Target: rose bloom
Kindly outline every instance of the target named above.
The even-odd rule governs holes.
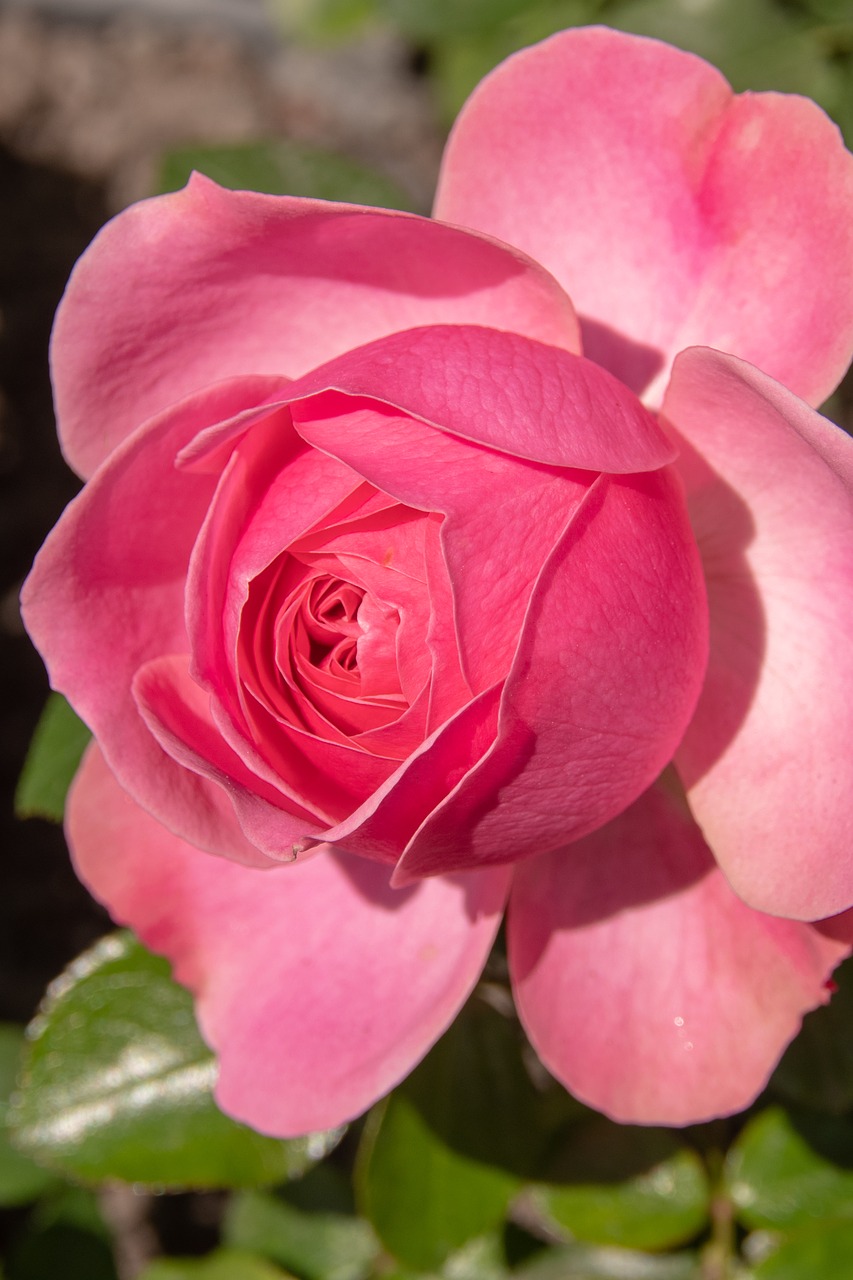
[[[519,1015],[544,1064],[580,1098],[621,1120],[682,1123],[740,1108],[752,1100],[853,938],[853,767],[852,441],[813,410],[836,386],[853,349],[853,163],[835,128],[811,101],[768,93],[736,97],[712,66],[663,44],[594,28],[563,33],[504,62],[471,97],[448,143],[434,221],[400,213],[222,190],[206,179],[128,210],[106,226],[76,268],[57,317],[51,357],[64,452],[87,483],[49,538],[24,589],[25,619],[52,677],[96,735],[70,795],[67,831],[79,875],[115,916],[173,962],[220,1062],[217,1099],[228,1112],[271,1134],[294,1135],[353,1118],[409,1071],[455,1016],[477,980],[508,902],[508,959]]]

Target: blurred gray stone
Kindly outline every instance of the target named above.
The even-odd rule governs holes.
[[[104,184],[110,206],[116,210],[152,192],[163,151],[190,144],[225,145],[277,136],[338,152],[372,167],[399,183],[425,212],[429,206],[442,143],[427,85],[409,72],[406,48],[392,31],[378,29],[347,45],[307,48],[268,25],[263,0],[0,0],[0,142],[24,159],[59,168]]]
[[[190,22],[202,22],[222,25],[248,35],[269,37],[274,32],[264,0],[0,0],[0,9],[16,10],[78,20],[95,19],[99,20],[138,15],[163,21]]]

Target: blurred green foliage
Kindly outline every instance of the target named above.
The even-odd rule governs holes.
[[[849,141],[853,135],[853,7],[850,0],[532,0],[374,0],[270,0],[285,31],[316,40],[350,38],[379,23],[397,30],[423,55],[444,121],[449,125],[475,84],[502,58],[565,27],[598,22],[640,34],[657,37],[707,58],[722,70],[737,91],[770,89],[807,94],[838,120]]]
[[[62,820],[67,792],[91,734],[61,694],[51,692],[36,728],[18,783],[15,795],[15,813],[22,818],[39,817],[58,822]]]

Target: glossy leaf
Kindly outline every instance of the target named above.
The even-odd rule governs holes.
[[[0,1024],[0,1205],[7,1206],[26,1203],[37,1198],[55,1182],[54,1177],[11,1146],[6,1125],[6,1115],[9,1099],[15,1089],[19,1064],[24,1041],[23,1029],[10,1024]]]
[[[853,1255],[853,1221],[813,1222],[810,1227],[782,1241],[778,1248],[755,1267],[752,1273],[754,1280],[850,1280]]]
[[[158,1258],[139,1275],[138,1280],[290,1280],[289,1275],[265,1260],[251,1254],[230,1250],[218,1250],[203,1258]]]
[[[853,1216],[853,1126],[852,1122],[804,1112],[790,1114],[774,1106],[762,1112],[747,1125],[730,1151],[726,1166],[726,1185],[740,1219],[746,1226],[791,1229],[811,1224],[817,1219]]]
[[[701,1160],[668,1130],[628,1128],[597,1118],[571,1129],[559,1165],[560,1182],[534,1188],[530,1201],[547,1222],[564,1229],[572,1238],[593,1243],[622,1245],[640,1249],[662,1249],[687,1241],[700,1232],[707,1223],[710,1190]]]
[[[448,1255],[472,1239],[490,1232],[502,1219],[509,1201],[530,1163],[535,1147],[534,1111],[537,1098],[522,1065],[516,1025],[476,998],[414,1073],[370,1114],[359,1155],[357,1188],[360,1204],[389,1252],[405,1264],[427,1271],[440,1269]]]
[[[15,793],[15,812],[20,818],[40,817],[60,822],[63,817],[66,794],[91,735],[89,730],[77,716],[63,697],[56,693],[51,693],[36,727]]]
[[[806,1016],[800,1033],[790,1045],[773,1076],[771,1084],[775,1092],[792,1101],[815,1109],[840,1114],[853,1107],[853,965],[848,961],[836,970],[833,977],[838,989],[829,1003]]]
[[[214,147],[198,145],[169,151],[162,162],[159,189],[164,192],[177,190],[185,185],[195,169],[227,188],[341,201],[387,208],[411,210],[414,204],[403,190],[380,174],[338,155],[284,141],[271,141]]]
[[[342,1131],[286,1142],[266,1138],[222,1115],[210,1095],[216,1072],[215,1061],[198,1034],[189,994],[170,979],[168,963],[145,950],[129,933],[111,935],[77,960],[53,985],[29,1033],[31,1041],[23,1066],[21,1087],[9,1116],[17,1145],[36,1160],[77,1178],[94,1181],[113,1178],[162,1187],[224,1187],[276,1182],[299,1174],[333,1147]]]
[[[679,1254],[656,1256],[614,1247],[599,1247],[577,1244],[548,1250],[514,1273],[515,1280],[702,1280],[698,1259],[692,1254]]]
[[[245,1192],[236,1197],[229,1208],[224,1225],[224,1239],[230,1247],[260,1254],[286,1268],[290,1268],[305,1280],[362,1280],[369,1275],[378,1253],[378,1244],[368,1223],[351,1215],[319,1209],[314,1211],[295,1205],[282,1197],[260,1192]]]

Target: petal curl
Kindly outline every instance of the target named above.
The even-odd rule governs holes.
[[[367,343],[296,381],[289,394],[293,400],[331,389],[384,402],[451,434],[519,458],[554,466],[628,474],[659,468],[673,461],[676,452],[653,418],[622,383],[588,359],[519,334],[481,326],[435,324]]]
[[[404,884],[409,877],[516,860],[577,839],[614,816],[642,792],[666,764],[679,741],[698,697],[707,658],[707,611],[701,572],[678,479],[668,469],[636,478],[600,477],[557,543],[538,580],[502,696],[498,730],[493,747],[424,822],[406,850],[395,875]]]
[[[517,870],[510,901],[508,931],[510,966],[519,1014],[542,1061],[576,1096],[620,1121],[683,1125],[740,1110],[756,1097],[806,1011],[829,1000],[826,978],[850,949],[851,921],[838,921],[843,942],[812,926],[765,915],[748,908],[728,887],[682,799],[657,785],[615,821],[576,844],[524,862]]]
[[[406,214],[317,201],[226,190],[196,174],[184,191],[138,203],[108,223],[76,266],[57,316],[52,343],[52,368],[61,438],[68,462],[86,477],[136,425],[171,403],[218,379],[250,374],[300,375],[338,354],[385,334],[430,323],[494,324],[573,350],[579,350],[577,323],[569,299],[543,269],[516,251],[480,235]]]
[[[226,1112],[268,1134],[293,1136],[339,1124],[357,1116],[408,1073],[455,1016],[480,974],[500,919],[509,877],[501,871],[437,881],[401,893],[389,889],[387,867],[332,853],[272,871],[249,869],[201,853],[163,830],[119,788],[95,745],[88,752],[69,799],[68,832],[78,874],[118,921],[132,926],[147,945],[171,958],[177,979],[194,991],[202,1034],[219,1055],[218,1101]]]
[[[680,464],[708,585],[712,646],[706,684],[677,760],[696,817],[734,889],[755,908],[799,919],[816,919],[842,911],[853,903],[853,650],[853,439],[752,366],[715,352],[690,350],[678,358],[662,412],[686,440]]]
[[[216,478],[175,470],[176,453],[200,430],[228,418],[265,412],[252,407],[283,385],[277,379],[234,379],[192,397],[143,426],[110,459],[68,508],[42,548],[22,592],[22,611],[28,631],[46,663],[53,687],[63,692],[96,735],[118,777],[143,807],[200,847],[253,863],[266,861],[243,834],[224,791],[174,762],[159,746],[140,717],[131,692],[134,675],[143,664],[166,653],[186,653],[188,646],[184,617],[184,586],[191,549],[211,499]]]
[[[833,123],[808,99],[771,93],[735,95],[718,71],[700,59],[662,43],[600,27],[563,32],[507,60],[484,80],[461,113],[447,146],[435,209],[436,217],[478,228],[517,246],[545,265],[567,289],[582,319],[584,351],[658,404],[667,367],[679,349],[702,344],[733,352],[760,366],[816,405],[827,396],[847,368],[853,342],[853,161]]]

